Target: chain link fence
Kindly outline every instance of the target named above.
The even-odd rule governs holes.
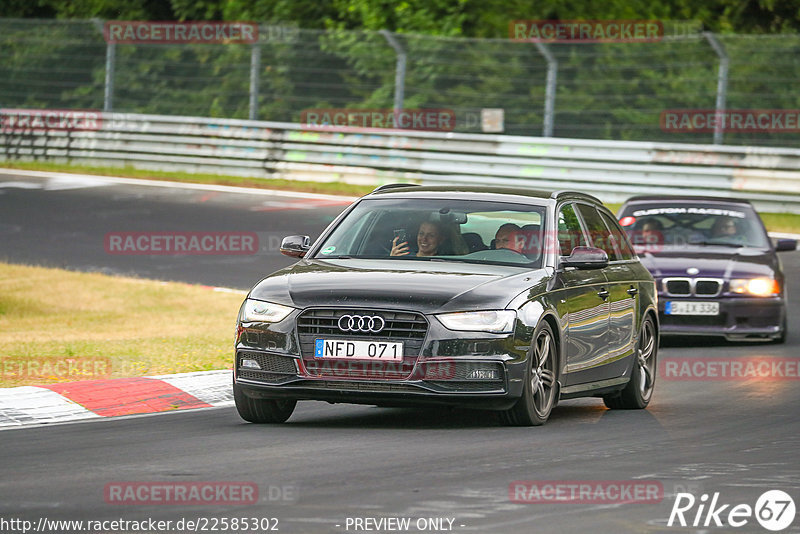
[[[103,36],[103,21],[0,19],[0,108],[94,109],[118,112],[255,119],[298,123],[304,110],[325,108],[392,109],[399,91],[405,109],[433,108],[454,110],[457,118],[455,132],[482,132],[481,109],[498,108],[504,111],[503,134],[581,138],[800,147],[799,131],[766,131],[710,133],[664,131],[661,121],[663,111],[677,109],[715,110],[722,99],[723,109],[800,110],[800,35],[711,35],[698,33],[646,43],[587,43],[538,45],[506,39],[460,39],[381,32],[304,30],[297,27],[261,24],[257,44],[108,44]]]

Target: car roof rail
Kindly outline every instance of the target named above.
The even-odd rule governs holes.
[[[552,199],[557,199],[563,197],[581,198],[592,201],[602,204],[602,201],[596,197],[592,195],[585,193],[572,190],[557,190],[552,193],[551,196]]]
[[[390,183],[388,184],[384,184],[379,186],[375,188],[372,192],[373,193],[390,189],[405,187],[417,187],[421,184],[411,183]]]

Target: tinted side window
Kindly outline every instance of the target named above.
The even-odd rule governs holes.
[[[625,260],[629,260],[634,257],[634,253],[625,235],[621,230],[617,222],[614,218],[603,212],[599,212],[606,224],[614,241],[614,243],[621,254],[621,259]]]
[[[608,254],[609,261],[613,261],[621,259],[619,253],[615,248],[609,231],[596,209],[592,206],[584,204],[578,204],[578,210],[585,223],[592,242],[592,246],[603,250]]]
[[[576,213],[572,204],[568,204],[561,207],[558,216],[558,238],[560,253],[563,256],[568,256],[576,246],[586,246],[586,242]]]

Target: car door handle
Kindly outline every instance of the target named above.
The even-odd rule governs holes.
[[[605,289],[601,289],[597,294],[603,299],[605,300],[606,299],[609,297],[609,292]]]
[[[632,296],[634,296],[638,293],[638,289],[634,287],[631,287],[631,288],[627,290],[627,293]]]

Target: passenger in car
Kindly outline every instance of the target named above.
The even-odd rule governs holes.
[[[444,243],[446,234],[444,227],[441,223],[426,221],[421,224],[417,236],[417,242],[418,250],[415,256],[422,257],[436,255],[441,245]],[[392,248],[389,256],[402,256],[411,254],[407,240],[401,243],[397,242],[400,237],[395,237],[392,241]]]
[[[661,244],[663,241],[663,224],[658,219],[652,218],[644,221],[644,222],[641,228],[641,244],[647,245],[654,244]]]
[[[468,253],[469,249],[457,229],[448,224],[437,221],[425,221],[420,226],[417,236],[417,252],[412,254],[408,242],[398,243],[398,237],[393,238],[390,256],[399,256],[412,255],[419,257],[424,257],[438,255],[459,255]]]

